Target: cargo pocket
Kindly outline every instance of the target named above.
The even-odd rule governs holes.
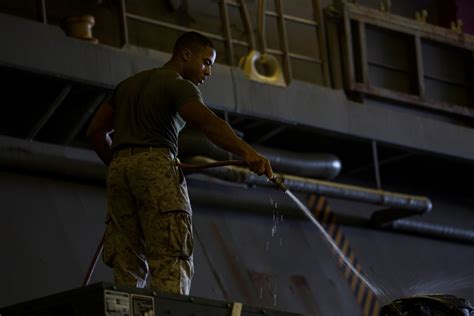
[[[189,260],[192,255],[193,251],[193,237],[191,219],[187,213],[183,212],[170,213],[169,237],[169,245],[171,249],[175,256],[187,260]]]

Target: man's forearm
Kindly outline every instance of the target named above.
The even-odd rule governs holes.
[[[111,141],[110,137],[107,134],[113,130],[113,109],[109,99],[103,102],[92,119],[87,131],[87,136],[91,143],[94,149],[102,161],[108,166],[112,160]]]
[[[101,160],[108,166],[112,160],[113,156],[113,154],[111,148],[111,144],[106,133],[97,133],[95,134],[90,136],[90,140],[94,149]]]
[[[217,117],[215,121],[210,123],[204,130],[205,135],[215,144],[220,147],[237,155],[244,158],[250,153],[255,153],[254,149],[239,137],[238,137],[228,123],[221,119]]]
[[[182,118],[192,126],[195,127],[205,134],[214,144],[241,157],[247,163],[250,170],[260,175],[264,174],[269,178],[273,177],[272,169],[269,160],[258,153],[247,143],[238,137],[227,122],[218,117],[208,108],[200,102],[192,101],[180,107],[179,112]]]

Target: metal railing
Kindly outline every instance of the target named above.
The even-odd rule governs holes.
[[[321,17],[319,4],[319,0],[312,0],[313,9],[315,20],[306,19],[284,13],[283,4],[283,0],[274,0],[276,12],[263,9],[259,18],[261,23],[265,23],[265,17],[268,16],[277,18],[279,33],[279,37],[281,49],[266,48],[266,40],[264,32],[259,34],[259,42],[260,49],[277,56],[282,57],[283,63],[283,69],[287,82],[291,81],[292,77],[291,60],[293,59],[320,65],[324,85],[329,85],[329,80],[328,67],[325,56],[326,56],[324,34],[321,23]],[[130,40],[128,24],[128,19],[183,32],[190,31],[197,31],[214,40],[220,41],[225,43],[226,53],[226,63],[230,65],[236,65],[235,60],[235,50],[234,46],[237,45],[248,48],[249,50],[256,49],[256,43],[253,28],[250,19],[247,5],[244,0],[220,0],[218,3],[220,12],[221,22],[223,26],[223,35],[206,32],[183,26],[154,19],[149,18],[128,12],[126,6],[126,0],[118,0],[119,6],[120,44],[122,46],[130,44]],[[289,21],[313,27],[316,29],[319,57],[290,52],[288,42],[288,37],[286,29],[286,22]],[[232,38],[230,21],[229,17],[228,6],[239,8],[241,18],[247,35],[247,41],[243,41]],[[259,2],[265,4],[265,0],[259,0]],[[260,30],[265,26],[259,25]]]
[[[264,9],[259,11],[261,24],[258,30],[264,29],[265,17],[277,18],[278,34],[280,45],[280,49],[266,47],[266,38],[264,33],[259,35],[259,49],[281,58],[283,65],[283,72],[287,83],[291,82],[293,75],[291,66],[293,61],[300,61],[318,65],[324,85],[330,85],[329,73],[326,55],[324,32],[321,20],[321,13],[319,0],[311,0],[313,15],[313,20],[284,13],[283,0],[274,0],[275,11],[265,10],[265,0],[258,0],[259,4]],[[237,64],[235,60],[235,45],[249,49],[256,49],[256,44],[253,27],[250,19],[248,7],[244,0],[219,0],[218,3],[223,32],[223,34],[210,33],[180,25],[146,17],[136,14],[127,11],[126,0],[115,0],[118,7],[119,34],[120,38],[119,42],[121,47],[131,44],[128,21],[132,20],[181,32],[198,31],[211,39],[225,43],[226,63],[233,66]],[[290,51],[286,26],[287,22],[295,23],[314,28],[316,36],[316,41],[318,56],[302,54]],[[244,41],[232,37],[228,8],[229,6],[238,8],[248,40]],[[46,0],[35,0],[36,19],[43,23],[48,23]]]
[[[427,109],[441,111],[470,117],[474,117],[474,99],[472,93],[474,86],[472,79],[474,72],[471,67],[466,66],[464,70],[466,74],[466,82],[450,78],[444,78],[440,76],[426,73],[425,43],[432,43],[471,54],[471,65],[474,64],[472,57],[474,53],[474,36],[418,21],[369,8],[355,4],[345,3],[341,12],[345,38],[345,71],[346,87],[350,90],[367,95],[419,106]],[[379,61],[369,60],[367,31],[369,27],[380,32],[391,32],[405,38],[407,43],[414,51],[408,56],[413,62],[413,69],[404,69],[395,65],[391,65],[385,61]],[[399,91],[392,88],[381,86],[373,82],[369,74],[370,67],[407,74],[409,83],[416,88],[411,91]],[[450,100],[442,100],[429,95],[430,91],[426,84],[428,80],[465,90],[466,96],[466,104],[455,104]]]

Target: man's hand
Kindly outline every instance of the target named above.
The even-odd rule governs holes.
[[[258,153],[248,144],[237,136],[232,129],[229,124],[217,116],[206,106],[200,102],[196,101],[192,101],[181,106],[178,111],[181,117],[191,126],[198,129],[206,135],[214,144],[243,158],[247,163],[250,170],[260,175],[265,175],[270,179],[274,176],[268,159],[262,156]]]
[[[244,159],[248,164],[250,170],[258,174],[259,175],[264,175],[271,179],[273,178],[273,173],[269,160],[252,149],[248,154],[244,155]]]

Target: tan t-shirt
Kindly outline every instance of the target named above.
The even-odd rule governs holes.
[[[112,94],[111,99],[114,110],[114,130],[112,148],[114,150],[130,147],[168,147],[176,156],[178,151],[178,134],[185,125],[185,121],[180,116],[178,112],[179,107],[191,101],[198,101],[203,102],[200,91],[197,86],[190,81],[185,79],[172,68],[164,67],[143,71],[121,82]]]

